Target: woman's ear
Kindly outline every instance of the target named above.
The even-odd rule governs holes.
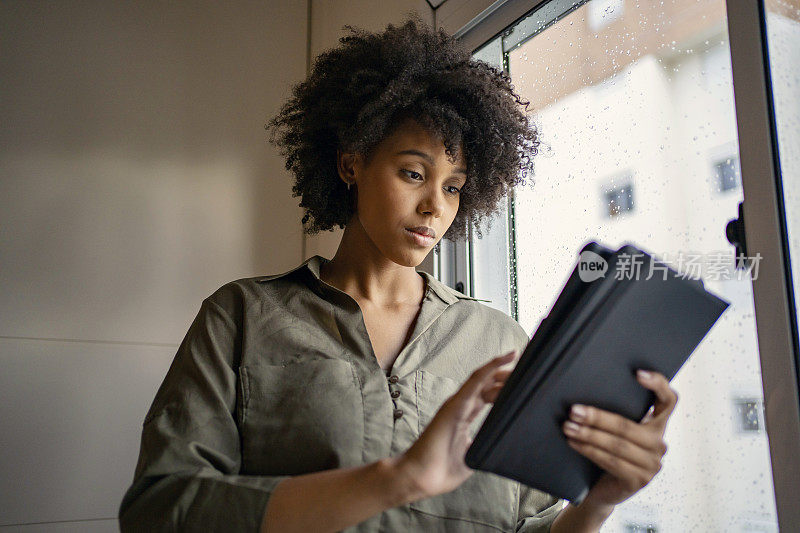
[[[357,159],[356,154],[341,151],[337,149],[337,170],[340,177],[346,184],[355,184],[355,167]]]

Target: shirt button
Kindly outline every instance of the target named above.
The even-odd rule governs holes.
[[[393,375],[388,378],[389,383],[397,383],[399,380],[398,376],[394,375]]]
[[[391,396],[392,398],[396,398],[400,396],[400,394],[401,394],[399,390],[395,390],[391,392]]]
[[[399,419],[403,414],[403,410],[398,408],[399,409],[394,409],[393,415],[394,419]]]

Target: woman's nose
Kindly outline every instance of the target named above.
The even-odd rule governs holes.
[[[419,208],[420,213],[439,218],[444,210],[444,204],[443,191],[438,187],[430,187],[426,192],[420,203]]]

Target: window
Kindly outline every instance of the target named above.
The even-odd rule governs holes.
[[[604,193],[606,210],[608,218],[614,218],[625,212],[632,211],[634,206],[633,197],[633,188],[632,184],[628,183],[627,184],[615,187],[608,190]]]
[[[734,400],[734,404],[738,428],[740,432],[757,432],[764,428],[762,400],[759,398],[739,398]]]
[[[556,298],[584,243],[593,239],[613,247],[629,242],[662,257],[699,256],[704,266],[732,253],[723,231],[743,200],[726,11],[732,9],[724,0],[677,0],[665,3],[551,0],[529,13],[513,12],[499,28],[500,15],[486,14],[483,22],[476,22],[462,36],[474,46],[475,55],[506,70],[523,98],[529,100],[547,152],[537,157],[533,188],[518,188],[497,220],[503,222],[504,235],[491,235],[494,247],[473,239],[470,259],[473,273],[499,265],[489,283],[474,282],[474,291],[479,295],[493,284],[496,299],[505,285],[509,312],[531,335]],[[751,280],[714,279],[705,268],[700,275],[706,287],[733,304],[672,382],[682,396],[667,433],[669,451],[662,470],[649,486],[616,510],[603,531],[777,530],[777,516],[762,396],[762,377]],[[626,168],[636,168],[636,183],[618,177],[613,184],[603,178]],[[681,512],[654,514],[643,510],[660,509],[665,501]],[[730,398],[731,389],[748,391],[745,395]],[[698,179],[711,181],[711,187],[698,187]],[[737,20],[753,20],[739,14]]]
[[[734,190],[739,187],[739,178],[738,157],[734,156],[730,156],[722,160],[715,162],[713,166],[714,176],[714,182],[716,185],[716,191],[722,193]]]

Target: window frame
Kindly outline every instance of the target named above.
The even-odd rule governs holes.
[[[743,190],[743,213],[748,256],[762,255],[761,273],[752,283],[766,424],[779,529],[787,531],[800,530],[800,507],[796,506],[796,493],[800,476],[800,364],[796,312],[793,295],[778,154],[766,42],[765,11],[763,0],[726,0],[727,16],[738,138],[749,140],[739,144],[740,185]],[[447,0],[436,11],[435,27],[445,29],[474,52],[503,33],[525,16],[549,3],[553,8],[553,21],[544,25],[542,29],[589,1],[538,0]],[[455,247],[456,261],[468,261],[468,242]],[[513,212],[509,210],[509,231],[514,232]],[[515,289],[515,272],[510,272],[510,288]],[[472,280],[461,280],[472,292]],[[512,305],[512,317],[517,318],[516,305]],[[559,15],[558,6],[567,10]],[[468,270],[462,269],[462,275],[468,275]]]
[[[743,209],[748,255],[760,253],[763,258],[760,275],[753,282],[753,294],[762,377],[764,405],[779,526],[782,531],[800,530],[800,509],[796,504],[797,481],[800,477],[800,411],[798,389],[798,355],[796,322],[788,257],[785,222],[771,93],[769,66],[767,59],[765,16],[763,0],[726,0],[738,137],[749,141],[739,143],[739,166],[744,198]]]

